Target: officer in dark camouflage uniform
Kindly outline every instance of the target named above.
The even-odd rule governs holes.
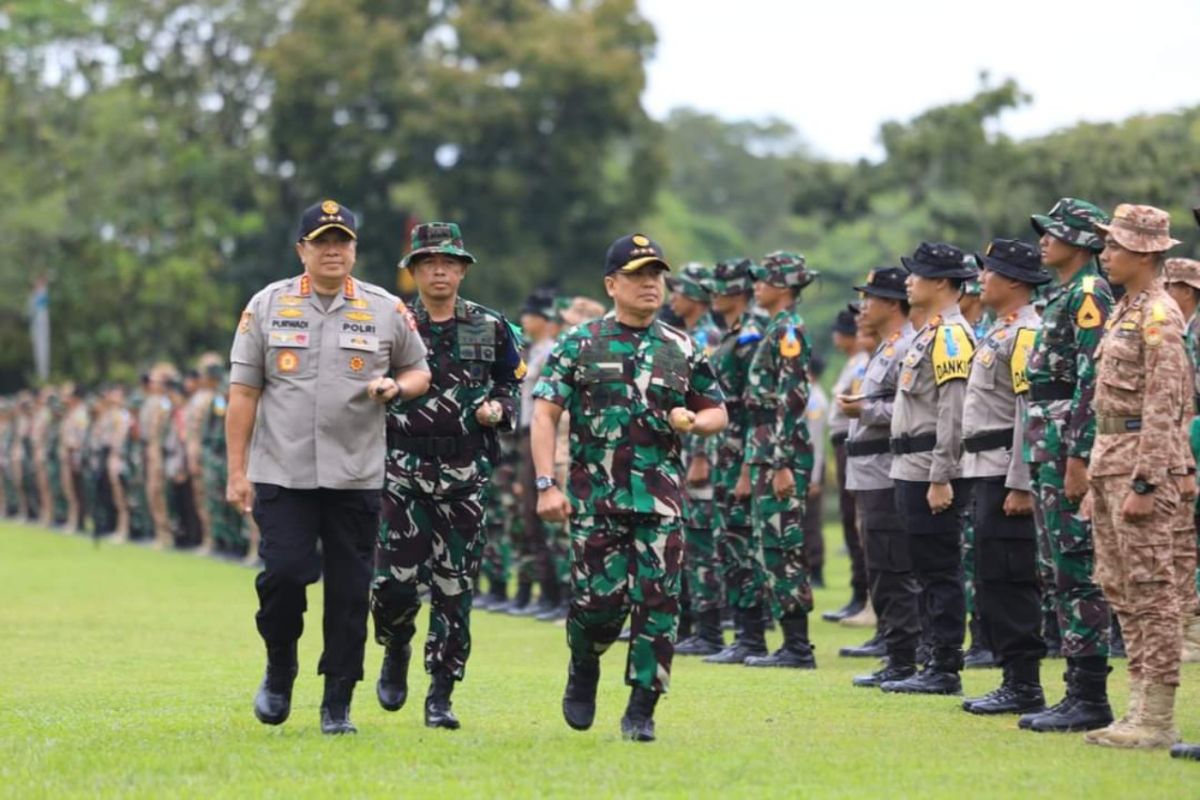
[[[760,546],[751,523],[750,470],[745,458],[751,419],[745,403],[750,365],[768,322],[767,316],[750,303],[753,291],[752,260],[741,258],[719,262],[714,269],[713,309],[724,318],[724,332],[712,358],[713,369],[725,395],[729,419],[728,427],[716,437],[716,459],[713,477],[717,527],[716,548],[728,606],[732,611],[738,624],[737,640],[728,647],[713,651],[712,646],[721,644],[720,620],[701,617],[699,634],[707,640],[708,661],[714,663],[743,664],[747,657],[767,655],[763,624],[766,597],[764,584],[756,579]]]
[[[466,250],[457,224],[436,222],[414,228],[411,251],[400,264],[412,273],[420,294],[410,314],[425,345],[433,378],[430,389],[423,396],[390,404],[387,416],[388,449],[383,514],[371,596],[377,641],[387,649],[376,693],[385,710],[398,710],[407,699],[407,671],[421,587],[428,587],[431,598],[430,629],[425,648],[425,667],[432,681],[425,705],[425,725],[456,730],[460,725],[450,706],[454,683],[463,679],[470,648],[469,617],[485,539],[484,494],[499,453],[497,430],[511,431],[515,426],[520,382],[526,368],[520,354],[521,335],[502,315],[459,297],[458,288],[475,258]]]
[[[1107,215],[1089,202],[1063,197],[1047,215],[1035,215],[1030,219],[1039,236],[1043,263],[1058,275],[1058,282],[1047,292],[1042,327],[1036,338],[1027,368],[1030,390],[1025,419],[1025,460],[1031,464],[1040,557],[1049,564],[1050,583],[1042,588],[1054,598],[1061,637],[1061,652],[1067,659],[1067,692],[1064,700],[1041,713],[1022,716],[1019,727],[1039,731],[1082,731],[1107,726],[1113,719],[1106,692],[1111,611],[1093,577],[1094,561],[1091,520],[1080,513],[1080,503],[1087,491],[1087,466],[1096,433],[1092,404],[1095,387],[1095,352],[1114,301],[1109,286],[1101,275],[1095,257],[1104,247],[1092,225],[1107,221]]]
[[[624,679],[633,687],[621,727],[624,738],[646,742],[654,739],[653,713],[659,696],[668,689],[679,608],[684,480],[681,434],[712,435],[727,424],[721,392],[706,360],[686,334],[656,320],[664,292],[663,273],[670,269],[658,245],[639,233],[614,241],[605,260],[605,286],[616,307],[613,313],[570,330],[554,347],[534,392],[535,408],[531,431],[541,517],[558,523],[571,515],[573,599],[566,624],[571,655],[568,682],[563,701],[564,718],[573,729],[586,730],[593,723],[601,657],[618,637],[627,616],[631,618],[631,640]],[[565,496],[553,478],[556,429],[564,409],[570,414],[570,475]]]

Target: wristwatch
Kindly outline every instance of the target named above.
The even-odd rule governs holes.
[[[1155,491],[1156,486],[1147,482],[1144,480],[1139,478],[1134,480],[1132,484],[1133,492],[1138,495],[1146,495],[1151,494]]]
[[[535,482],[535,487],[538,492],[543,492],[558,485],[555,478],[548,476],[537,476]]]

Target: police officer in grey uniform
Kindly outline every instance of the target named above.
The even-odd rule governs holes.
[[[916,332],[908,320],[910,310],[905,286],[908,272],[899,266],[873,269],[864,284],[855,287],[864,297],[858,324],[873,327],[881,342],[871,356],[858,395],[837,397],[839,408],[851,419],[847,442],[847,489],[854,493],[859,530],[862,534],[871,601],[876,612],[888,659],[883,668],[871,674],[855,677],[854,686],[878,687],[881,683],[911,677],[915,672],[915,656],[920,630],[916,583],[913,576],[906,531],[897,514],[894,481],[890,476],[892,460],[890,441],[894,402],[902,361]]]
[[[898,511],[906,527],[912,568],[920,587],[931,657],[923,672],[906,679],[881,683],[883,691],[922,694],[957,694],[961,692],[962,646],[965,630],[965,596],[961,570],[962,511],[969,503],[969,484],[961,480],[960,463],[962,408],[974,345],[974,332],[957,305],[964,283],[978,274],[959,248],[943,243],[922,243],[911,258],[901,259],[910,272],[906,287],[910,304],[932,316],[918,332],[903,359],[893,412],[891,449],[894,457],[890,474],[895,481]]]
[[[1031,302],[1034,288],[1052,280],[1048,271],[1042,266],[1039,248],[1020,240],[995,239],[979,258],[983,266],[981,300],[996,319],[978,345],[968,381],[963,420],[963,477],[973,481],[976,598],[977,614],[985,644],[1003,666],[1002,686],[982,697],[965,700],[962,708],[974,714],[1030,713],[1045,707],[1038,666],[1046,651],[1040,632],[1041,617],[1030,470],[1023,458],[1023,410],[1029,383],[1024,369],[1041,321]]]
[[[324,650],[317,670],[326,677],[320,728],[327,734],[355,733],[348,714],[354,684],[362,679],[373,548],[378,529],[385,456],[384,405],[396,396],[415,397],[426,391],[430,382],[425,349],[399,299],[378,287],[352,278],[357,238],[354,213],[329,199],[303,212],[296,249],[305,273],[270,284],[251,299],[242,315],[232,347],[230,400],[226,420],[228,469],[227,500],[244,512],[252,511],[261,532],[259,554],[265,567],[255,580],[260,606],[256,619],[268,653],[266,675],[253,703],[256,717],[265,724],[278,725],[287,720],[297,666],[296,643],[302,632],[307,586],[324,576]]]

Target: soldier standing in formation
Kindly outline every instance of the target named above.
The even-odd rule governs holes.
[[[1044,694],[1040,685],[1039,666],[1046,649],[1040,633],[1041,617],[1030,472],[1022,456],[1022,410],[1029,385],[1024,371],[1040,320],[1030,301],[1035,287],[1051,281],[1036,247],[1018,240],[995,239],[982,256],[982,301],[996,321],[978,343],[968,382],[963,421],[963,477],[973,481],[975,602],[982,641],[1003,668],[1002,686],[982,697],[965,700],[963,710],[977,714],[1025,713],[1044,709]]]
[[[605,287],[615,311],[569,331],[555,346],[534,392],[535,406],[531,433],[541,517],[556,523],[571,517],[573,599],[566,626],[570,660],[562,713],[570,727],[584,731],[593,724],[601,657],[614,643],[627,617],[631,617],[631,635],[624,681],[633,688],[620,727],[625,738],[642,742],[655,739],[653,715],[659,697],[667,691],[678,622],[685,478],[681,454],[682,434],[709,436],[726,427],[722,393],[708,364],[687,335],[656,320],[664,295],[663,275],[670,268],[660,247],[643,234],[632,234],[612,243],[604,260]],[[569,501],[554,478],[556,426],[564,410],[570,413]]]
[[[963,399],[975,344],[973,331],[958,309],[963,282],[976,276],[975,269],[965,263],[963,251],[945,243],[924,243],[903,263],[910,271],[907,288],[910,303],[930,316],[905,353],[893,412],[891,448],[894,456],[890,474],[895,481],[897,505],[908,535],[912,569],[920,587],[920,601],[925,612],[923,625],[931,647],[930,658],[923,671],[903,680],[885,682],[880,687],[887,692],[930,694],[957,694],[961,692],[962,646],[965,633],[965,598],[961,572],[962,512],[969,503],[969,485],[961,479],[960,453]]]
[[[465,248],[457,223],[435,222],[416,226],[412,235],[412,247],[399,266],[409,270],[420,293],[410,315],[399,303],[400,316],[412,325],[410,333],[424,341],[433,378],[428,393],[392,402],[387,411],[388,450],[383,512],[372,587],[372,609],[377,640],[386,650],[376,691],[383,709],[396,712],[407,700],[407,674],[422,586],[428,588],[431,600],[430,625],[423,661],[431,682],[424,709],[426,727],[457,729],[461,725],[452,711],[451,696],[456,682],[463,680],[471,646],[469,625],[473,594],[485,540],[484,495],[500,452],[497,432],[515,429],[521,377],[525,376],[519,333],[498,313],[461,298],[458,288],[475,259]],[[360,325],[348,335],[375,333],[370,313],[359,311]]]
[[[430,379],[423,346],[398,298],[381,289],[350,277],[356,258],[356,219],[351,212],[329,199],[304,211],[295,250],[305,269],[302,275],[272,283],[249,300],[232,345],[230,401],[226,416],[228,475],[227,499],[242,513],[252,510],[261,531],[260,553],[265,566],[255,581],[260,603],[256,621],[267,650],[267,672],[254,701],[255,715],[264,724],[279,725],[289,716],[308,585],[324,576],[324,651],[317,671],[325,676],[320,728],[327,734],[355,733],[349,714],[354,685],[362,678],[373,547],[379,531],[380,489],[384,481],[384,404],[399,396],[416,397],[428,388]]]
[[[1124,630],[1129,658],[1130,707],[1123,719],[1086,735],[1088,743],[1114,747],[1141,748],[1169,747],[1180,741],[1173,717],[1182,646],[1181,599],[1194,589],[1196,548],[1176,549],[1174,519],[1179,503],[1191,504],[1195,496],[1194,462],[1182,436],[1185,417],[1190,418],[1193,382],[1183,340],[1185,325],[1181,312],[1162,286],[1161,273],[1164,252],[1180,243],[1169,236],[1169,214],[1150,206],[1118,205],[1110,223],[1095,226],[1105,237],[1101,260],[1112,283],[1125,288],[1098,349],[1095,399],[1096,437],[1089,473],[1095,531],[1096,577]]]

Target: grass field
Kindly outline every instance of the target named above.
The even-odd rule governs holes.
[[[1200,795],[1200,765],[1173,761],[1164,753],[1117,752],[1084,745],[1079,735],[1038,735],[1016,731],[1014,718],[982,719],[964,714],[954,698],[904,698],[850,687],[849,678],[869,664],[836,657],[836,647],[861,640],[862,633],[814,620],[819,671],[760,671],[677,659],[672,694],[658,707],[659,742],[640,746],[621,741],[617,731],[627,692],[621,681],[623,650],[606,657],[596,727],[583,735],[565,727],[559,709],[566,657],[562,627],[480,613],[475,617],[475,648],[467,679],[454,697],[464,727],[459,733],[426,730],[420,720],[425,681],[419,674],[410,704],[396,715],[383,713],[372,696],[381,650],[368,644],[367,682],[360,685],[353,716],[361,731],[357,737],[325,738],[317,728],[320,590],[312,591],[291,720],[281,728],[264,728],[251,716],[251,697],[261,675],[262,651],[252,620],[256,604],[251,571],[225,563],[131,546],[101,545],[20,525],[3,524],[0,535],[0,795],[24,798],[72,796],[602,797],[657,796],[762,797],[1195,797]],[[1188,667],[1179,703],[1182,732],[1200,739],[1200,669]],[[846,563],[831,564],[830,589],[817,593],[818,611],[843,603]],[[993,689],[997,671],[972,671],[965,676],[969,694]],[[1122,662],[1114,675],[1113,698],[1123,711],[1126,683]],[[1062,662],[1049,662],[1048,693],[1059,696]]]

